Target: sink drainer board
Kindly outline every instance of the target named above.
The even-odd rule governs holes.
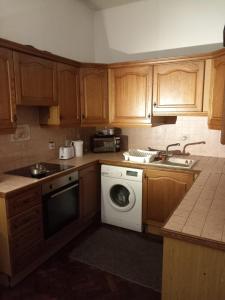
[[[75,260],[95,267],[118,276],[127,280],[152,289],[156,291],[161,291],[162,265],[162,254],[163,252],[162,243],[153,240],[138,233],[121,229],[107,227],[103,226],[96,230],[93,234],[72,250],[69,256],[71,260]]]

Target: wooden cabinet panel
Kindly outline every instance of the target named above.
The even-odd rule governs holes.
[[[81,109],[81,125],[89,125],[108,124],[108,85],[107,70],[102,68],[81,68],[80,73],[80,87]]]
[[[80,196],[81,210],[81,214],[82,218],[87,219],[93,217],[100,209],[100,172],[99,167],[98,165],[94,165],[92,166],[91,166],[81,170],[79,174],[80,188]]]
[[[15,95],[14,72],[13,65],[13,58],[12,51],[4,48],[0,48],[0,130],[3,129],[7,129],[14,128],[16,124],[15,125],[16,120],[15,111],[15,104],[16,100]]]
[[[14,216],[26,210],[31,208],[36,205],[41,204],[41,188],[39,187],[34,187],[36,188],[31,188],[21,192],[19,192],[12,196],[9,196],[6,201],[7,207],[7,216],[10,217]]]
[[[203,108],[203,98],[204,76],[204,61],[187,61],[185,62],[175,62],[156,65],[154,67],[154,74],[153,97],[153,114],[156,115],[172,114],[176,115],[186,113],[198,112],[202,112]]]
[[[60,121],[62,125],[80,124],[80,111],[79,88],[79,69],[72,66],[62,64],[58,64],[58,95],[60,114]]]
[[[139,124],[150,124],[151,122],[150,116],[151,112],[152,83],[152,66],[136,66],[134,67],[124,67],[112,69],[109,70],[109,85],[110,119],[110,123],[117,125],[124,124],[128,124],[132,125]]]
[[[57,105],[56,67],[56,63],[42,58],[30,55],[14,52],[14,64],[15,72],[16,86],[17,104],[20,105],[43,106]]]
[[[177,206],[193,183],[193,174],[174,171],[154,170],[146,170],[145,175],[144,208],[143,217],[144,215],[144,222],[148,221],[152,221],[160,224],[164,224],[167,219]]]
[[[9,234],[11,237],[15,236],[20,233],[27,229],[32,227],[34,224],[41,223],[42,221],[42,210],[41,206],[37,206],[28,211],[27,211],[12,218],[8,221],[9,230]]]
[[[213,60],[212,59],[211,74],[211,91],[209,109],[209,120],[208,122],[209,128],[214,129],[221,129],[221,122],[222,118],[223,104],[225,100],[225,55],[222,56],[217,58]]]
[[[41,220],[38,222],[29,227],[18,234],[11,240],[11,250],[14,252],[16,252],[17,256],[23,255],[24,252],[31,247],[37,243],[37,241],[39,241],[43,239],[43,228]]]
[[[24,191],[16,192],[11,195],[7,195],[7,198],[0,199],[0,233],[1,237],[0,242],[1,255],[0,264],[0,271],[10,276],[17,275],[18,272],[22,271],[40,257],[41,251],[44,247],[43,221],[41,199],[41,188],[40,187],[30,188]]]
[[[62,64],[57,63],[57,67],[58,99],[58,106],[52,106],[48,108],[43,108],[43,107],[39,109],[40,120],[40,124],[45,125],[58,125],[63,126],[80,125],[80,110],[79,87],[79,68],[74,67],[70,65]]]
[[[24,271],[25,268],[35,262],[43,253],[44,248],[43,245],[42,241],[38,241],[37,243],[25,251],[20,255],[18,255],[16,251],[13,251],[11,259],[12,259],[12,274],[14,275],[20,272]]]

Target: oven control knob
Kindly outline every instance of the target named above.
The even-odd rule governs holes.
[[[70,182],[72,179],[71,175],[68,179],[69,179]]]

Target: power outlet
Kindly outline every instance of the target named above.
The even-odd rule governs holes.
[[[50,150],[54,150],[55,148],[55,142],[51,140],[51,141],[48,142],[48,149]]]
[[[188,141],[190,138],[191,137],[187,134],[183,134],[185,135],[182,135],[180,139],[182,140],[180,141]]]

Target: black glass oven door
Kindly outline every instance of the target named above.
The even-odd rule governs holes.
[[[69,185],[53,192],[43,196],[43,208],[44,230],[45,238],[48,238],[70,223],[79,218],[79,186],[78,182]]]

